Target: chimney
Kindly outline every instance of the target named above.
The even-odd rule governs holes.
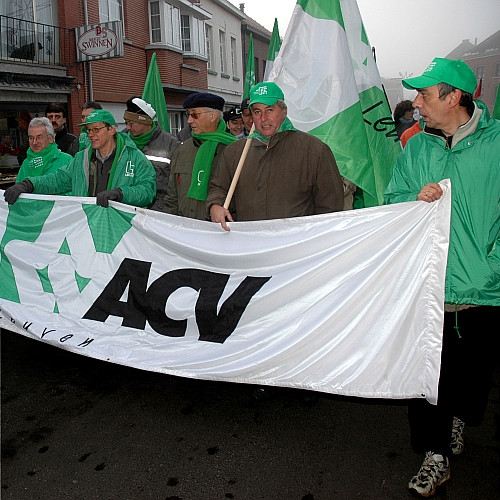
[[[239,9],[242,10],[240,11],[244,13],[245,4],[244,3],[240,3],[239,5]]]

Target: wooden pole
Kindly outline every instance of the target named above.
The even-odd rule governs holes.
[[[226,209],[228,209],[234,193],[236,186],[238,182],[241,171],[245,162],[252,139],[247,137],[245,145],[234,175],[228,192],[223,207]],[[253,133],[255,129],[255,125],[253,123],[249,136]]]

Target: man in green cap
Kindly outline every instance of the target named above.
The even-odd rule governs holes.
[[[37,177],[30,177],[16,184],[5,191],[5,200],[12,205],[21,193],[60,194],[71,190],[73,196],[96,197],[99,205],[107,208],[110,201],[117,201],[127,204],[146,208],[152,204],[156,194],[155,171],[148,159],[141,153],[127,135],[116,132],[116,122],[112,114],[105,110],[95,110],[87,116],[86,122],[79,125],[86,127],[91,146],[81,151],[65,166],[53,173]]]
[[[213,222],[220,223],[225,230],[229,231],[226,221],[233,221],[233,213],[238,221],[259,220],[295,217],[339,211],[343,209],[343,183],[333,155],[329,147],[320,140],[309,134],[296,130],[287,116],[287,108],[282,90],[273,82],[262,82],[251,88],[249,105],[256,131],[245,140],[241,140],[227,147],[224,151],[222,161],[217,174],[211,181],[209,194],[207,198],[207,208]],[[230,210],[222,208],[238,163],[241,157],[246,140],[252,140],[234,195]]]
[[[464,450],[463,432],[465,424],[476,426],[481,423],[487,405],[492,373],[498,353],[498,324],[500,295],[500,122],[490,118],[487,108],[481,101],[472,99],[477,84],[475,74],[463,61],[435,58],[421,76],[403,80],[404,87],[418,91],[413,106],[419,110],[423,131],[411,138],[398,158],[393,175],[385,194],[386,203],[415,201],[432,202],[442,197],[441,180],[450,178],[452,199],[450,236],[446,274],[443,335],[438,400],[437,405],[432,405],[424,399],[413,399],[408,406],[412,448],[419,453],[425,453],[425,459],[417,475],[411,479],[408,487],[425,497],[434,495],[437,487],[450,478],[450,457]]]

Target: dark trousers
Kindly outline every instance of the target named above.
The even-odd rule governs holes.
[[[450,445],[453,417],[456,416],[470,426],[478,426],[483,420],[491,387],[492,372],[497,359],[500,333],[500,307],[476,307],[453,313],[444,313],[443,342],[437,405],[432,405],[423,399],[415,399],[410,401],[408,409],[412,448],[419,453],[430,451],[444,455],[451,455]]]

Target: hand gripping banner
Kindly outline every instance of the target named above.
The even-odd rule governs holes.
[[[79,354],[150,371],[194,378],[301,388],[343,395],[379,398],[424,398],[436,403],[440,361],[445,279],[452,191],[448,180],[442,182],[444,196],[435,203],[413,202],[353,211],[290,219],[233,223],[228,233],[217,224],[158,213],[112,202],[108,209],[95,205],[95,199],[57,196],[23,195],[13,206],[6,205],[0,191],[0,326]]]

